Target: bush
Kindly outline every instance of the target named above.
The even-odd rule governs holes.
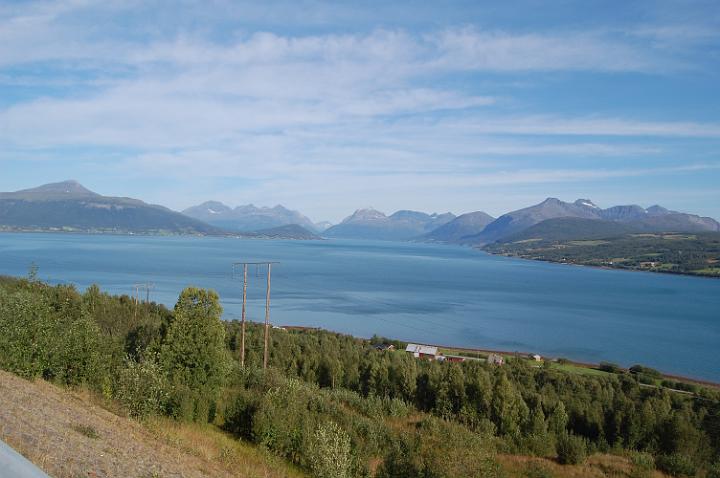
[[[604,371],[609,373],[613,373],[617,374],[622,372],[621,368],[616,364],[608,362],[601,362],[599,365],[599,370]]]
[[[155,360],[143,360],[138,362],[127,358],[125,368],[120,371],[114,398],[119,400],[131,416],[141,418],[160,413],[163,409],[169,397],[167,381],[163,371]]]
[[[310,441],[308,461],[309,461],[309,466],[316,478],[346,478],[350,476],[352,465],[351,446],[350,439],[345,431],[332,421],[317,427]]]
[[[655,470],[655,460],[652,454],[648,453],[640,452],[636,452],[631,455],[631,461],[634,466],[644,469],[651,470]]]
[[[584,462],[587,456],[587,442],[585,438],[569,434],[563,434],[558,438],[557,445],[558,459],[559,463],[576,465]]]
[[[655,467],[655,461],[653,456],[649,453],[637,452],[630,455],[631,462],[633,466],[630,475],[631,478],[650,478]]]
[[[661,378],[662,374],[658,370],[640,365],[636,365],[630,366],[629,371],[634,374],[642,374],[654,378]]]
[[[247,440],[253,440],[253,417],[257,410],[259,400],[258,395],[244,389],[240,389],[235,396],[225,414],[225,421],[224,428],[228,431]]]
[[[35,378],[42,377],[51,367],[51,353],[53,349],[53,341],[57,339],[54,324],[51,316],[52,312],[49,306],[32,294],[25,292],[20,292],[9,294],[0,289],[0,368],[17,374],[26,378]]]
[[[102,352],[105,348],[98,328],[91,318],[79,310],[79,295],[70,287],[59,287],[50,290],[63,298],[62,306],[51,304],[43,297],[33,292],[21,291],[10,294],[0,291],[0,367],[27,378],[43,378],[69,385],[89,384],[98,390],[104,381],[105,375]]]
[[[649,385],[655,385],[656,381],[657,380],[653,377],[642,373],[639,373],[635,375],[639,383]]]
[[[404,478],[427,477],[457,478],[476,477],[493,478],[499,476],[499,470],[494,460],[491,441],[486,437],[470,432],[465,428],[451,422],[435,418],[426,418],[418,424],[414,433],[403,433],[389,445],[389,451],[385,456],[376,476],[383,478]]]
[[[696,473],[696,466],[690,457],[679,453],[674,453],[667,455],[661,455],[657,457],[656,462],[658,469],[676,477],[693,477]]]
[[[84,383],[99,389],[105,373],[101,349],[104,345],[97,326],[92,319],[85,314],[81,314],[79,318],[67,318],[57,323],[57,333],[61,334],[62,340],[52,355],[52,378],[68,385],[77,385]]]
[[[307,388],[297,379],[288,379],[283,385],[269,389],[259,401],[257,410],[253,417],[252,432],[254,441],[266,447],[274,453],[302,465],[305,450],[303,446],[304,440],[310,436],[315,427],[314,418],[308,409],[309,396]]]

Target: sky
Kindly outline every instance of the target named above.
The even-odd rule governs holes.
[[[210,199],[228,204],[285,205],[318,220],[338,222],[358,208],[372,207],[388,213],[401,209],[461,213],[480,210],[496,215],[553,197],[569,201],[586,197],[603,207],[619,204],[653,205],[720,218],[720,1],[428,1],[288,2],[83,0],[44,2],[0,0],[0,191],[11,191],[72,178],[103,195],[128,196],[180,210]]]

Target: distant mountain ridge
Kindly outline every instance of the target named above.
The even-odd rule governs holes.
[[[91,191],[75,181],[71,180],[13,192],[0,193],[0,230],[104,232],[138,233],[201,234],[221,234],[222,230],[188,217],[159,205],[148,204],[136,199],[104,196]]]
[[[455,217],[453,213],[433,214],[410,210],[399,210],[389,216],[373,208],[359,209],[335,226],[325,222],[315,224],[302,214],[279,205],[274,207],[258,207],[251,204],[232,208],[218,201],[208,201],[179,213],[162,206],[149,204],[134,198],[103,196],[86,188],[76,181],[69,180],[12,192],[0,192],[0,231],[54,231],[116,233],[226,235],[250,237],[298,239],[317,239],[320,232],[324,237],[390,240],[410,240],[482,246],[499,242],[534,240],[563,240],[600,238],[632,233],[687,233],[720,232],[720,224],[712,218],[670,210],[658,205],[645,208],[638,205],[620,205],[602,209],[588,199],[579,199],[571,203],[549,197],[538,204],[504,214],[496,219],[480,210]]]
[[[301,226],[309,231],[318,232],[323,226],[317,226],[308,218],[298,211],[290,210],[280,205],[273,207],[257,207],[252,204],[239,206],[232,208],[218,201],[208,201],[181,211],[185,215],[212,225],[233,231],[246,232],[256,231],[294,224]]]
[[[475,212],[467,213],[456,217],[452,220],[426,234],[419,237],[418,240],[429,242],[434,242],[451,243],[460,241],[465,237],[480,233],[489,224],[496,219],[481,210]]]
[[[555,198],[548,198],[539,204],[505,214],[489,224],[480,233],[462,238],[462,242],[477,244],[491,243],[511,234],[521,231],[546,219],[561,217],[576,217],[590,219],[600,219],[598,212],[600,209],[588,200],[578,200],[574,203],[567,203]]]
[[[101,197],[100,195],[84,187],[78,182],[74,180],[61,181],[63,182],[45,184],[34,188],[26,189],[13,192],[0,192],[0,199],[6,199],[47,200],[66,199],[70,198],[89,197]]]
[[[515,235],[545,221],[563,218],[572,218],[620,223],[630,226],[622,230],[640,232],[646,231],[659,232],[705,232],[720,231],[720,223],[711,218],[668,210],[656,205],[646,209],[636,205],[615,206],[603,210],[587,199],[579,199],[572,203],[567,203],[555,198],[549,198],[536,205],[514,211],[503,215],[488,225],[479,233],[461,238],[458,242],[476,245],[489,244]],[[583,227],[597,228],[597,224],[591,225],[580,221],[573,223],[579,235],[583,233]],[[571,226],[569,222],[561,225],[567,232]],[[561,223],[554,223],[557,227]]]
[[[429,214],[421,212],[408,210],[400,210],[389,216],[372,208],[357,209],[352,215],[346,218],[339,224],[331,227],[324,231],[323,236],[334,238],[350,238],[384,240],[408,240],[427,233],[453,220],[455,216],[451,213],[437,214]]]
[[[250,232],[245,234],[251,237],[271,239],[282,239],[305,240],[321,240],[322,238],[316,234],[297,224],[288,224],[282,226]]]
[[[571,217],[562,217],[544,220],[524,230],[511,234],[500,239],[495,244],[529,241],[552,241],[601,239],[633,233],[641,232],[637,226],[629,223],[596,219],[591,219]]]

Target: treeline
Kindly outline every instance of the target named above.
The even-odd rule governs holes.
[[[594,452],[630,452],[645,469],[655,466],[675,476],[720,476],[720,400],[716,392],[704,390],[693,396],[641,385],[638,374],[597,377],[574,375],[548,367],[534,368],[519,359],[499,368],[481,362],[445,363],[418,360],[401,351],[377,351],[368,341],[323,331],[271,331],[270,370],[262,371],[262,326],[247,324],[246,367],[239,366],[240,323],[220,321],[222,310],[215,292],[191,288],[182,292],[173,311],[154,303],[136,303],[127,296],[110,296],[94,286],[81,293],[70,286],[52,286],[30,279],[0,279],[0,367],[29,378],[40,377],[71,386],[85,385],[122,404],[129,414],[140,418],[161,413],[181,420],[210,421],[245,439],[261,445],[321,477],[377,476],[382,477],[457,477],[502,475],[493,457],[496,452],[555,457],[562,463],[579,463]]]
[[[365,341],[323,331],[274,332],[269,363],[286,374],[323,387],[349,389],[365,397],[381,397],[406,403],[418,410],[460,424],[478,434],[498,436],[498,448],[500,452],[559,457],[561,462],[579,463],[590,453],[629,450],[651,454],[662,469],[677,476],[693,476],[699,469],[717,467],[720,454],[720,403],[717,391],[702,389],[693,397],[643,385],[644,378],[658,372],[637,366],[632,373],[602,377],[578,375],[553,369],[551,362],[540,368],[531,367],[526,360],[510,360],[506,367],[494,367],[478,361],[455,363],[419,360],[404,352],[378,352]],[[261,364],[261,328],[249,328],[250,364]],[[238,343],[239,323],[230,321],[227,325],[229,349],[235,354],[240,352],[232,345]]]

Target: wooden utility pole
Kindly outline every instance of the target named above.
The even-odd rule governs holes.
[[[269,320],[270,298],[271,274],[271,268],[272,264],[268,262],[267,267],[267,276],[266,295],[265,318],[264,350],[263,368],[266,369],[268,361],[268,352],[269,330]]]
[[[277,262],[236,262],[232,264],[233,268],[233,277],[235,277],[235,267],[242,264],[243,266],[243,282],[241,328],[241,342],[240,346],[241,350],[240,355],[241,366],[244,367],[245,363],[245,346],[246,324],[247,295],[248,277],[247,271],[249,265],[255,265],[258,272],[260,266],[267,265],[266,303],[265,306],[264,343],[263,368],[267,368],[268,360],[269,333],[270,325],[270,302],[271,272],[272,264],[277,264]]]
[[[154,287],[154,283],[138,283],[133,285],[134,290],[135,288],[134,305],[135,305],[134,312],[134,319],[137,320],[138,309],[140,302],[140,290],[145,288],[146,294],[146,303],[149,303],[150,294],[150,290]]]
[[[248,265],[243,263],[243,282],[242,305],[241,334],[241,367],[245,368],[244,367],[245,363],[245,345],[246,311],[247,282],[247,271]]]

